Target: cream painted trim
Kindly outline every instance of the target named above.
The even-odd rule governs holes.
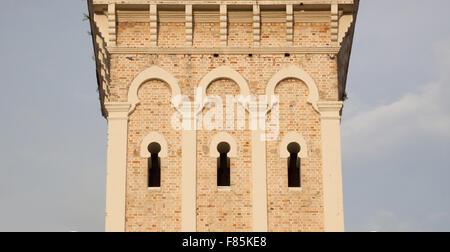
[[[247,82],[241,74],[231,68],[227,66],[223,66],[215,69],[210,72],[200,81],[199,86],[201,90],[203,101],[203,106],[205,106],[207,101],[207,90],[210,85],[215,81],[222,79],[228,79],[234,81],[240,88],[240,94],[244,97],[248,97],[250,94],[250,90]]]
[[[326,232],[344,232],[344,216],[343,201],[342,178],[341,142],[340,133],[340,114],[343,104],[341,101],[319,102],[318,107],[321,114],[321,126],[322,148],[323,191],[324,213],[324,223]]]
[[[148,187],[148,191],[155,192],[161,192],[162,190],[162,188],[160,187]]]
[[[150,27],[150,43],[152,47],[156,47],[158,43],[158,14],[157,5],[155,4],[151,4],[150,7],[149,17]]]
[[[337,45],[338,40],[339,28],[339,10],[338,5],[337,3],[333,3],[331,6],[331,42],[335,45]]]
[[[193,6],[191,5],[186,5],[185,8],[185,44],[187,47],[191,47],[193,42]]]
[[[105,228],[106,232],[124,232],[126,224],[126,188],[127,166],[127,154],[128,132],[128,112],[131,105],[127,103],[106,103],[105,108],[108,114],[108,140],[107,163],[107,173],[106,182],[107,186],[106,191],[106,211]]]
[[[294,15],[293,6],[292,4],[288,4],[287,6],[286,4],[286,30],[287,28],[286,34],[287,42],[289,46],[292,46],[293,44],[294,32]]]
[[[197,145],[197,131],[193,130],[183,130],[182,133],[182,190],[181,194],[182,204],[182,225],[181,232],[197,232]],[[189,118],[190,121],[193,118]]]
[[[174,47],[170,48],[158,47],[107,47],[109,54],[155,54],[159,55],[163,54],[186,55],[203,55],[210,54],[208,55],[217,54],[245,55],[252,54],[267,55],[291,53],[294,54],[335,54],[339,53],[340,47],[259,47],[257,43],[254,47],[197,47]]]
[[[225,132],[221,132],[213,136],[210,143],[210,157],[216,158],[220,157],[220,154],[217,149],[218,144],[222,142],[226,142],[230,145],[231,149],[228,155],[230,157],[238,157],[238,146],[236,141],[234,137],[231,135]]]
[[[309,92],[308,103],[310,103],[316,111],[318,111],[317,104],[319,100],[319,91],[317,86],[315,82],[311,76],[301,68],[294,66],[290,66],[281,70],[275,74],[269,82],[266,89],[266,94],[268,98],[270,106],[269,111],[277,104],[271,101],[272,96],[275,95],[275,90],[278,84],[284,80],[291,78],[294,78],[302,81],[308,86]]]
[[[292,3],[293,4],[298,5],[302,2],[305,6],[312,5],[328,5],[333,2],[340,4],[353,4],[355,0],[303,0],[300,2],[297,0],[207,0],[209,1],[201,0],[93,0],[94,5],[98,5],[110,3],[127,4],[133,4],[139,6],[136,4],[148,4],[152,3],[164,5],[176,4],[181,5],[189,4],[209,6],[220,4],[225,4],[237,6],[244,5],[249,5],[257,3],[261,5],[267,5],[267,6]]]
[[[252,170],[251,174],[252,178],[252,224],[253,232],[268,232],[268,228],[269,224],[268,219],[268,205],[267,182],[267,174],[266,151],[266,142],[261,140],[261,136],[266,132],[260,129],[258,130],[252,131],[252,137],[251,141],[252,151]]]
[[[161,153],[160,151],[159,156],[163,158],[168,156],[168,145],[166,140],[164,136],[161,134],[157,132],[152,132],[145,136],[141,142],[140,148],[140,152],[141,158],[150,158],[151,154],[148,150],[148,146],[152,143],[156,142],[156,143],[160,144],[161,148]]]
[[[217,191],[220,192],[231,192],[232,190],[231,186],[219,186],[218,188],[217,186]]]
[[[261,33],[261,15],[260,6],[256,4],[254,4],[253,7],[253,46],[256,47],[260,47]]]
[[[330,23],[330,11],[294,11],[294,22],[299,23]],[[148,23],[150,16],[148,11],[136,10],[132,11],[128,10],[117,10],[117,22],[122,23]],[[185,23],[185,12],[181,11],[158,11],[158,23]],[[252,11],[235,11],[233,10],[228,12],[229,23],[253,23],[253,15]],[[209,23],[218,22],[219,18],[219,12],[212,12],[204,11],[200,12],[196,11],[196,23],[202,22]],[[264,23],[270,23],[283,22],[284,14],[279,13],[279,16],[264,11]]]
[[[128,92],[128,102],[132,105],[129,112],[130,116],[134,111],[136,107],[140,102],[138,96],[138,92],[140,87],[146,82],[153,79],[157,79],[166,82],[170,86],[172,93],[172,97],[181,96],[181,90],[178,84],[178,80],[172,74],[157,66],[153,66],[138,74],[137,76],[132,82]]]
[[[116,17],[116,4],[111,3],[113,4],[108,4],[107,17],[108,15],[108,40],[107,45],[110,46],[116,46],[117,42],[117,38]]]
[[[290,132],[284,136],[280,144],[280,157],[282,158],[286,158],[290,157],[290,153],[288,152],[287,148],[290,143],[294,142],[299,144],[301,148],[301,150],[298,156],[301,158],[307,158],[308,156],[308,147],[306,142],[304,138],[300,133],[296,132]]]
[[[220,42],[222,47],[226,47],[228,43],[228,12],[227,5],[223,4],[221,5],[220,6]]]
[[[353,22],[353,15],[342,15],[339,20],[339,36],[338,40],[339,44],[341,44],[348,31],[350,27]]]

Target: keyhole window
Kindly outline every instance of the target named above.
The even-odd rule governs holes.
[[[161,159],[159,158],[159,154],[161,151],[161,145],[157,143],[152,143],[148,146],[148,150],[151,154],[151,156],[148,160],[148,187],[153,188],[157,188],[161,186]]]
[[[287,148],[290,154],[290,156],[288,159],[288,186],[291,188],[300,188],[301,186],[301,159],[297,156],[300,152],[301,148],[299,144],[294,142],[289,144]]]
[[[230,159],[228,156],[229,151],[230,152],[231,148],[229,144],[225,142],[222,142],[218,144],[217,149],[220,154],[220,156],[217,161],[217,185],[220,187],[228,187],[231,185],[230,176]]]

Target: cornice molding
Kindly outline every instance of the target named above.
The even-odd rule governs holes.
[[[293,11],[293,22],[298,23],[329,23],[331,18],[331,11]],[[150,19],[150,15],[149,11],[143,10],[117,10],[117,20],[120,24],[121,22],[136,23],[148,23]],[[158,11],[158,23],[183,23],[186,21],[185,16],[185,11]],[[220,15],[219,11],[193,11],[193,19],[195,23],[207,23],[220,22]],[[254,20],[252,11],[229,11],[227,16],[229,23],[253,23]],[[261,23],[281,23],[286,22],[286,12],[282,11],[261,11]]]
[[[236,55],[243,54],[283,54],[287,53],[304,54],[337,54],[341,48],[337,47],[269,47],[265,48],[251,47],[246,48],[234,47],[204,48],[187,47],[167,48],[134,47],[108,47],[109,54],[155,54],[160,55],[165,54],[186,55],[190,54],[194,55],[215,54],[232,54]]]

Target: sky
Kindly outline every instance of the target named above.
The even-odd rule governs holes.
[[[450,0],[421,1],[417,0],[362,0],[355,37],[347,87],[349,99],[345,104],[342,130],[345,224],[347,231],[450,231],[450,158],[450,62]],[[85,0],[2,0],[0,11],[0,111],[4,118],[0,122],[0,231],[104,231],[106,153],[106,121],[101,117],[95,75],[95,68],[88,22],[83,21],[83,13],[87,13]]]

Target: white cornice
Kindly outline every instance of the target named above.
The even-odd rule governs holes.
[[[108,49],[109,53],[114,54],[175,54],[182,55],[191,54],[195,55],[208,54],[277,54],[293,53],[298,54],[338,54],[340,47],[284,47],[262,48],[255,47],[253,48],[226,47],[218,48],[204,48],[186,47],[168,48],[134,47],[109,47]]]

